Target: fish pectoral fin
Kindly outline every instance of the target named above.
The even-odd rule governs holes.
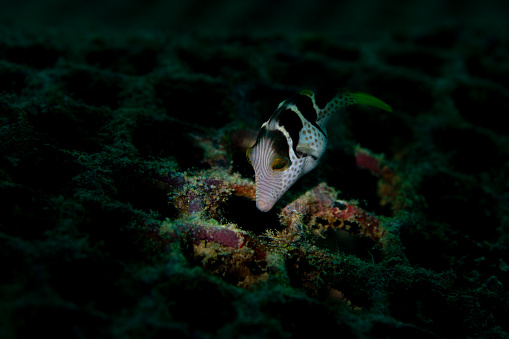
[[[300,144],[296,147],[296,151],[302,155],[306,156],[311,155],[315,152],[314,151],[308,144]]]

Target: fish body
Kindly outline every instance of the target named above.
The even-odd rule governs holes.
[[[368,94],[346,90],[342,90],[331,92],[317,92],[309,90],[303,90],[292,97],[280,103],[278,107],[269,120],[262,125],[255,144],[246,151],[248,160],[254,168],[256,184],[256,205],[259,210],[265,212],[269,211],[287,190],[301,177],[316,167],[326,148],[328,136],[325,127],[328,120],[334,113],[347,106],[355,104],[362,104],[376,107],[390,112],[392,109],[382,101]]]

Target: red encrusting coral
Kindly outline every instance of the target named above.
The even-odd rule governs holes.
[[[203,240],[219,244],[223,246],[234,248],[241,248],[244,244],[244,237],[240,230],[235,230],[222,226],[207,225],[202,223],[197,223],[184,222],[178,223],[173,227],[179,232],[190,238],[195,245],[197,245]]]
[[[220,210],[227,202],[231,195],[254,199],[255,195],[255,187],[252,182],[224,172],[203,171],[186,175],[180,174],[170,173],[167,177],[154,179],[155,186],[168,192],[170,196],[170,203],[174,205],[178,211],[180,216],[187,216],[195,213],[204,212],[213,217],[220,217]]]
[[[386,230],[380,226],[380,223],[377,217],[367,212],[355,205],[342,200],[337,200],[336,204],[330,208],[330,213],[336,220],[332,223],[335,224],[339,220],[341,220],[340,228],[346,227],[345,225],[345,221],[356,223],[360,229],[360,233],[369,237],[376,242],[380,242],[386,233]],[[344,208],[336,207],[339,205]]]
[[[374,155],[366,149],[360,147],[356,147],[355,152],[355,157],[356,165],[360,168],[369,169],[374,175],[381,176],[383,172],[382,168],[380,167],[380,163],[383,157]]]
[[[343,230],[371,238],[376,243],[380,243],[383,249],[388,244],[385,238],[388,232],[379,221],[377,217],[365,211],[353,203],[336,199],[337,193],[334,189],[328,186],[323,182],[312,190],[308,192],[284,208],[282,214],[288,227],[293,227],[304,224],[304,220],[310,220],[306,222],[306,227],[311,227],[318,225],[325,230],[330,227]]]
[[[380,205],[384,206],[390,204],[394,213],[404,208],[404,200],[402,197],[402,181],[400,176],[392,169],[385,162],[383,155],[376,155],[364,148],[357,146],[355,149],[355,157],[356,165],[360,168],[369,170],[374,175],[379,178],[377,192],[380,198]]]
[[[191,219],[165,223],[160,232],[174,242],[178,242],[189,251],[190,256],[195,260],[209,273],[221,277],[227,281],[240,287],[248,288],[259,281],[267,279],[267,247],[262,244],[249,233],[240,229],[233,225],[222,225],[210,220]]]

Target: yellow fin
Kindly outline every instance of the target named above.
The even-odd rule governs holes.
[[[368,94],[367,94],[360,92],[350,92],[351,94],[358,104],[366,105],[375,107],[390,112],[392,112],[392,108],[388,105],[379,99]]]

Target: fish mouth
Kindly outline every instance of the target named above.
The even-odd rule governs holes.
[[[262,212],[267,212],[272,208],[274,204],[269,203],[268,201],[262,200],[257,200],[256,203],[257,208]]]
[[[273,207],[280,197],[280,194],[277,193],[281,191],[279,186],[271,180],[267,178],[262,179],[264,180],[257,180],[256,189],[256,205],[259,210],[263,212],[268,212]]]

